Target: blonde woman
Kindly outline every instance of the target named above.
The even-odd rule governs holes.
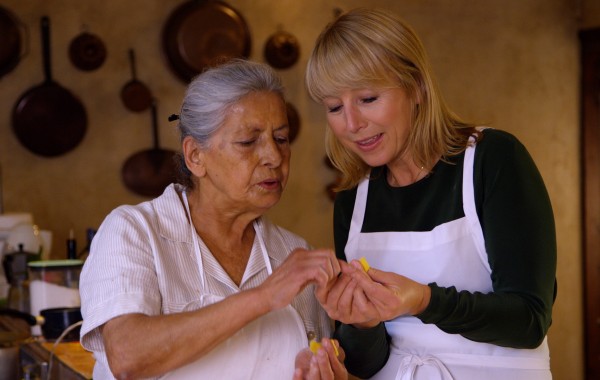
[[[342,275],[319,300],[337,324],[335,335],[346,352],[346,366],[353,375],[378,379],[507,379],[516,380],[551,379],[547,337],[555,295],[556,247],[554,219],[549,197],[539,172],[525,147],[512,135],[500,130],[479,128],[462,120],[449,110],[436,86],[423,46],[412,29],[393,14],[385,10],[355,9],[341,15],[321,32],[307,65],[306,84],[311,97],[324,106],[327,121],[326,148],[331,161],[343,173],[333,209],[336,256],[350,264],[342,265]],[[366,273],[356,260],[364,256],[371,267]]]

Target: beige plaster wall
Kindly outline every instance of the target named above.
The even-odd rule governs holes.
[[[596,28],[600,27],[600,2],[596,0],[579,0],[580,4],[579,3],[580,11],[579,15],[580,21],[580,28]]]
[[[331,227],[332,206],[323,189],[335,176],[323,163],[324,116],[320,107],[310,101],[303,86],[302,75],[310,48],[319,31],[331,19],[335,7],[346,9],[367,4],[386,7],[402,15],[421,35],[448,101],[462,116],[513,132],[526,144],[537,163],[547,184],[556,215],[559,253],[559,295],[555,306],[554,323],[549,333],[554,379],[583,379],[579,170],[579,71],[577,29],[582,18],[580,3],[567,0],[452,1],[420,0],[327,1],[315,0],[230,0],[230,4],[244,14],[252,33],[252,58],[261,61],[264,42],[280,25],[298,37],[302,50],[299,64],[280,72],[288,89],[289,100],[299,109],[303,127],[292,149],[292,175],[282,202],[269,213],[276,222],[304,236],[315,246],[332,246]],[[2,0],[2,5],[14,11],[29,28],[31,50],[15,70],[0,80],[0,165],[2,170],[5,211],[30,211],[39,227],[54,231],[53,258],[63,257],[68,230],[74,227],[80,247],[84,242],[85,227],[97,228],[106,214],[116,206],[125,203],[137,203],[146,199],[129,192],[122,184],[120,174],[122,164],[133,153],[151,146],[149,113],[139,114],[129,112],[119,101],[119,90],[130,78],[127,49],[135,47],[138,60],[138,77],[149,85],[158,98],[162,146],[177,150],[178,142],[173,126],[166,123],[166,116],[178,110],[185,86],[168,69],[159,44],[161,27],[171,11],[184,1],[135,0],[98,2],[71,0]],[[88,132],[83,142],[73,151],[55,158],[44,158],[33,155],[19,144],[11,130],[10,115],[15,102],[26,90],[42,81],[39,29],[39,19],[44,14],[51,17],[53,74],[56,80],[79,96],[87,108],[89,119]],[[81,32],[83,24],[106,41],[109,57],[101,68],[92,72],[78,71],[68,60],[67,49],[71,39]],[[586,0],[587,10],[594,1]]]

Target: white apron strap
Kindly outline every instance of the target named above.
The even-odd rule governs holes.
[[[183,199],[186,210],[190,223],[190,227],[196,258],[202,289],[206,289],[206,284],[203,267],[202,256],[198,239],[197,233],[193,223],[188,200],[187,194],[184,190],[183,195]]]
[[[466,148],[463,166],[463,179],[462,183],[463,201],[463,207],[475,244],[478,253],[485,268],[491,273],[491,269],[488,262],[484,236],[475,205],[474,184],[474,161],[476,146],[474,138],[472,137],[468,140],[472,143]]]
[[[454,380],[451,374],[442,361],[431,355],[421,356],[409,354],[402,358],[396,377],[396,380],[413,380],[418,367],[425,365],[436,368],[440,375],[439,380]]]

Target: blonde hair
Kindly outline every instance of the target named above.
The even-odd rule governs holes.
[[[357,8],[341,15],[326,27],[319,36],[308,62],[305,80],[308,92],[315,101],[322,102],[325,97],[334,96],[344,89],[350,88],[397,87],[404,89],[413,103],[413,125],[403,150],[411,150],[415,164],[419,166],[427,166],[439,158],[445,160],[449,157],[461,153],[467,147],[469,135],[477,133],[473,125],[464,122],[448,109],[437,87],[423,46],[419,38],[411,28],[389,12],[375,9]],[[328,127],[325,135],[327,154],[335,167],[342,172],[342,178],[337,190],[353,188],[367,175],[371,168],[356,155],[341,144]]]

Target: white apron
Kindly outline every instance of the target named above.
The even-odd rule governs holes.
[[[246,326],[200,359],[186,366],[169,373],[160,379],[192,380],[201,379],[259,379],[263,380],[276,379],[292,379],[296,354],[302,349],[308,347],[308,340],[304,325],[299,315],[293,307],[289,305],[284,308],[270,313],[259,318]],[[202,254],[196,231],[190,222],[203,293],[199,300],[187,306],[185,311],[196,310],[222,300],[223,296],[211,294],[207,286],[202,260]],[[262,224],[254,222],[256,234],[269,275],[273,272],[262,235]],[[187,196],[185,192],[183,197],[188,215],[190,215]]]
[[[434,282],[443,287],[454,286],[459,290],[477,291],[487,293],[492,291],[491,272],[487,259],[482,231],[475,206],[473,183],[473,169],[475,146],[466,149],[463,172],[463,206],[466,217],[437,226],[432,231],[418,232],[391,232],[361,233],[367,197],[369,180],[364,180],[359,184],[347,243],[345,250],[348,261],[364,256],[372,267],[400,274],[424,284]],[[390,359],[382,369],[372,379],[477,380],[551,380],[547,339],[537,349],[515,349],[471,341],[458,334],[447,334],[432,324],[424,324],[417,317],[403,316],[384,323],[392,339]]]

